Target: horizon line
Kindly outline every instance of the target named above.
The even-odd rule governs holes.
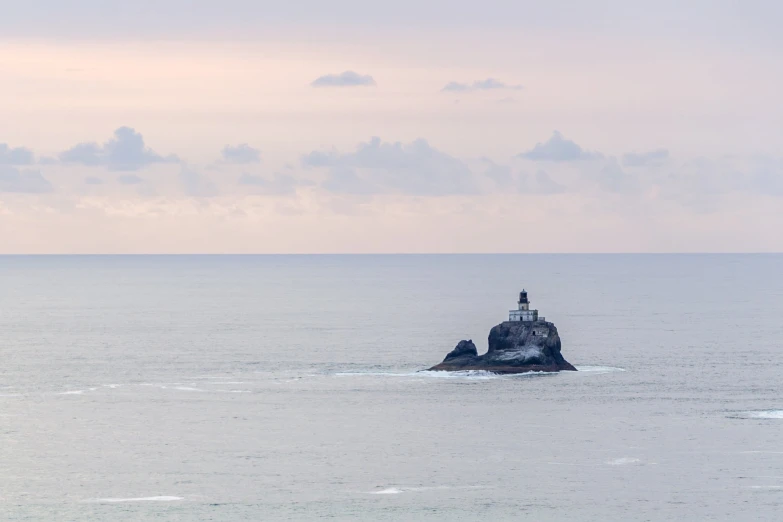
[[[136,256],[141,257],[166,256],[170,257],[181,256],[210,256],[214,257],[227,256],[237,257],[244,256],[363,256],[508,256],[531,255],[562,255],[567,256],[590,255],[603,255],[607,256],[616,255],[781,255],[783,252],[773,251],[700,251],[698,252],[376,252],[340,252],[336,253],[318,252],[288,253],[284,252],[268,253],[234,253],[230,252],[220,253],[197,252],[175,253],[148,252],[144,253],[34,253],[0,253],[0,257],[87,257]]]

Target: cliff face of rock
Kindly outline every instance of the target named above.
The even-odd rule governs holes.
[[[492,328],[489,334],[489,348],[486,354],[478,355],[475,344],[471,341],[460,341],[455,349],[447,355],[443,362],[429,369],[436,371],[450,371],[481,370],[507,374],[539,371],[543,372],[576,371],[576,368],[566,361],[561,354],[561,341],[554,323],[543,321],[528,323],[515,321],[501,323]]]

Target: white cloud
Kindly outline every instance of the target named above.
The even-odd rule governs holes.
[[[296,187],[308,184],[288,174],[276,174],[271,178],[243,173],[238,180],[238,184],[249,188],[257,193],[271,195],[291,195],[296,193]]]
[[[539,142],[533,148],[526,152],[520,154],[519,157],[535,161],[572,161],[602,158],[601,154],[584,150],[573,141],[566,139],[559,131],[555,131],[549,140],[543,143]]]
[[[260,151],[246,144],[239,144],[241,145],[234,146],[226,145],[222,151],[222,160],[227,163],[243,164],[260,162]]]
[[[11,166],[6,166],[0,165],[0,192],[38,194],[52,192],[53,188],[51,184],[39,171],[35,170],[25,169],[21,170]]]
[[[603,190],[614,193],[628,193],[640,191],[641,186],[638,177],[625,172],[619,164],[616,159],[612,158],[596,173],[589,176],[590,180],[595,183]]]
[[[123,185],[137,185],[143,183],[144,179],[134,174],[128,174],[126,175],[122,175],[118,177],[119,183]]]
[[[565,186],[551,178],[547,172],[539,169],[535,175],[531,176],[523,172],[515,172],[513,168],[509,165],[500,165],[484,157],[483,162],[487,164],[487,168],[484,172],[484,176],[493,182],[495,186],[494,191],[502,193],[537,194],[543,195],[558,194],[568,191]]]
[[[657,149],[643,153],[628,153],[623,155],[623,160],[622,162],[624,166],[634,167],[639,166],[660,165],[666,162],[669,158],[669,152],[665,149]]]
[[[360,195],[368,195],[383,192],[380,186],[364,177],[358,175],[356,169],[346,166],[336,166],[331,168],[326,179],[321,186],[328,191],[338,193]]]
[[[372,76],[359,74],[353,71],[347,71],[337,74],[329,74],[319,77],[310,84],[314,87],[341,87],[364,86],[375,86],[376,83]]]
[[[182,187],[187,195],[194,197],[205,198],[218,196],[219,192],[218,188],[212,180],[193,168],[183,165],[179,174],[179,179]]]
[[[31,150],[21,147],[12,148],[4,143],[0,143],[0,165],[29,165],[34,163],[34,156]]]
[[[81,143],[59,154],[59,161],[66,164],[70,163],[88,166],[105,166],[111,170],[126,171],[136,170],[155,163],[163,163],[178,162],[178,157],[171,155],[165,157],[146,147],[142,135],[129,127],[120,127],[114,133],[114,137],[103,144],[93,143]]]
[[[478,80],[471,83],[462,83],[454,81],[450,82],[440,90],[443,92],[464,92],[486,90],[519,90],[523,89],[523,85],[510,85],[492,78],[488,78],[484,80]]]
[[[322,187],[335,192],[364,193],[398,193],[437,196],[441,195],[476,193],[478,189],[474,175],[464,162],[432,147],[426,140],[418,139],[408,144],[383,142],[377,136],[368,142],[359,144],[355,152],[343,154],[336,151],[324,152],[315,151],[302,157],[302,163],[308,167],[330,167],[329,173]]]
[[[511,188],[515,188],[518,181],[518,177],[513,171],[510,165],[500,165],[487,158],[482,158],[482,163],[486,164],[487,167],[483,174],[495,184],[497,189],[504,191]]]
[[[538,170],[533,178],[529,180],[525,179],[527,183],[523,191],[532,193],[545,195],[552,194],[558,194],[566,192],[568,188],[550,177],[548,173],[542,170]]]

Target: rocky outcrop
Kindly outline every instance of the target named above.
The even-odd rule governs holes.
[[[487,354],[479,355],[472,340],[460,341],[454,350],[447,355],[443,362],[429,369],[435,371],[452,371],[481,370],[497,373],[507,374],[533,372],[577,371],[575,367],[566,361],[561,354],[561,342],[555,324],[546,321],[526,322],[515,321],[501,323],[492,328],[489,334],[489,345]]]

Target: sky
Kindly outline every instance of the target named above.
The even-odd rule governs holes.
[[[783,252],[783,31],[783,3],[769,0],[592,1],[462,0],[333,1],[169,0],[119,2],[100,0],[7,0],[0,15],[0,254],[76,253]]]

